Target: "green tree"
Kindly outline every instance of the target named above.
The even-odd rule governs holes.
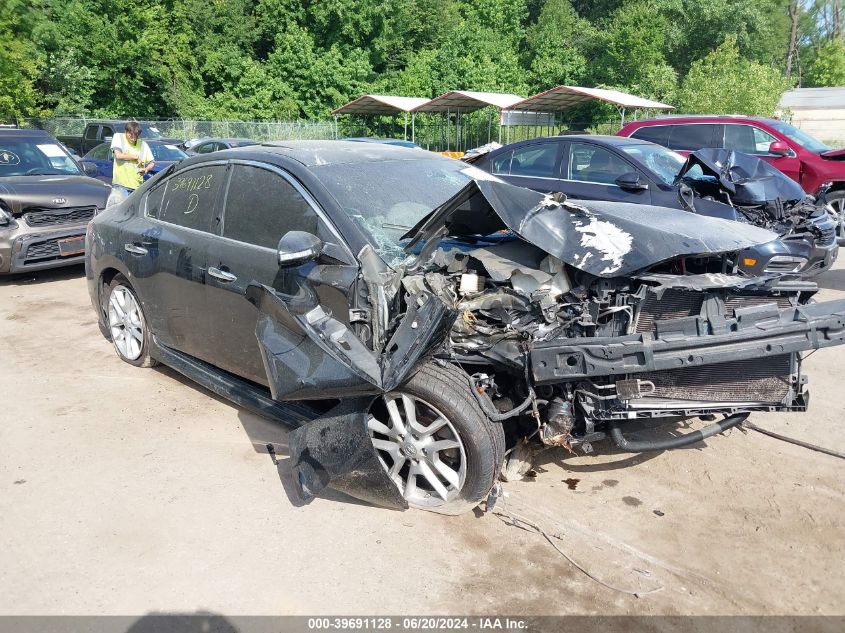
[[[37,93],[34,85],[39,73],[39,60],[28,33],[30,26],[25,5],[17,0],[0,0],[0,121],[10,121],[38,114]]]
[[[740,54],[735,38],[729,37],[723,44],[702,59],[694,63],[683,80],[678,96],[678,111],[693,113],[730,113],[770,117],[774,112],[782,94],[788,85],[780,71],[751,60],[744,59]]]
[[[588,61],[583,53],[585,40],[594,36],[590,23],[578,17],[569,0],[548,0],[542,7],[537,20],[527,31],[527,49],[526,53],[527,65],[530,71],[531,89],[537,91],[563,84],[571,84],[579,82],[585,75]]]
[[[822,45],[813,59],[804,77],[807,86],[845,86],[845,42],[840,39],[833,39]]]

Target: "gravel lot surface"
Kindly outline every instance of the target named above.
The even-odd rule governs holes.
[[[415,511],[401,513],[366,506],[337,493],[295,508],[283,487],[284,459],[278,467],[263,447],[272,441],[284,456],[285,430],[212,395],[167,368],[137,369],[120,361],[98,331],[80,267],[0,280],[0,513],[0,614],[143,614],[162,611],[237,614],[841,614],[845,608],[843,513],[845,506],[845,461],[738,429],[687,449],[643,456],[616,453],[603,441],[589,457],[552,449],[536,456],[536,479],[506,484],[505,509],[540,523],[558,546],[603,582],[648,595],[636,597],[601,586],[572,565],[539,534],[512,525],[504,517],[478,512],[451,518]],[[814,353],[806,362],[812,396],[807,414],[755,414],[751,419],[760,426],[845,452],[845,348],[831,348]],[[820,299],[845,298],[845,261],[820,278]]]

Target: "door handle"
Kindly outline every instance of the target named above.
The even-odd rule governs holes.
[[[209,267],[207,271],[209,275],[223,282],[228,283],[232,282],[237,280],[237,276],[227,271],[221,270],[215,267]]]
[[[124,245],[124,250],[134,255],[144,255],[148,254],[148,250],[144,247],[138,246],[135,244],[128,243]]]

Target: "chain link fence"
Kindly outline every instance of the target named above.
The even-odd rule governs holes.
[[[525,123],[500,126],[499,112],[485,112],[463,116],[417,115],[414,122],[401,116],[361,117],[341,117],[336,121],[274,121],[270,122],[193,120],[175,119],[137,121],[157,129],[162,137],[186,140],[205,137],[248,138],[258,141],[319,140],[351,137],[404,138],[432,151],[466,151],[493,141],[505,143],[539,137],[578,132],[598,134],[614,134],[619,128],[619,119],[598,122],[570,120],[554,117],[542,125]],[[87,124],[108,119],[55,117],[26,119],[19,122],[21,126],[43,129],[55,136],[82,136]]]
[[[261,141],[292,140],[317,140],[332,139],[337,136],[334,121],[278,121],[266,122],[244,121],[225,121],[168,119],[162,120],[137,121],[157,129],[163,137],[183,139],[185,140],[204,137],[222,137],[226,138],[241,137]],[[73,118],[33,118],[20,121],[21,126],[43,129],[53,135],[81,136],[87,124],[105,119]]]

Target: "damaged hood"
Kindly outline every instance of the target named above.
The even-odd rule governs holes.
[[[453,197],[422,220],[403,237],[410,239],[405,251],[412,252],[417,244],[425,242],[418,260],[424,262],[444,236],[484,236],[507,230],[575,268],[600,277],[626,276],[677,256],[713,255],[740,250],[777,239],[776,233],[747,224],[695,215],[683,211],[645,205],[596,201],[572,203],[494,179],[483,179],[470,182]]]
[[[744,153],[716,148],[709,148],[692,152],[674,180],[676,185],[680,184],[688,173],[696,166],[700,167],[705,177],[715,178],[723,189],[729,192],[733,201],[741,205],[756,205],[780,199],[785,202],[792,203],[803,200],[807,195],[799,184],[763,160]]]

